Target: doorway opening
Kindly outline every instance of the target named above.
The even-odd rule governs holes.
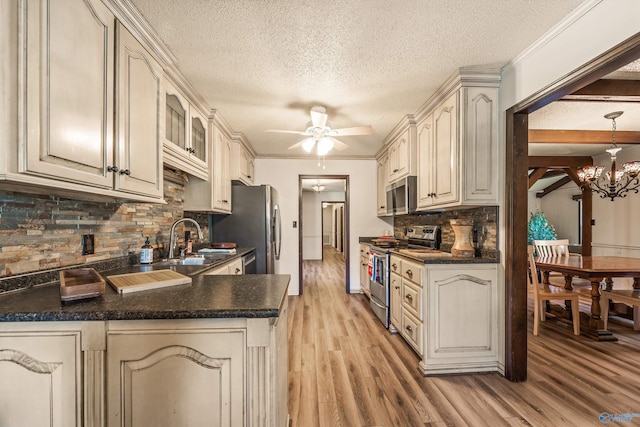
[[[573,72],[510,108],[506,111],[505,228],[505,275],[505,377],[513,381],[525,381],[527,376],[527,287],[522,285],[527,273],[527,253],[528,187],[528,150],[529,136],[528,115],[541,108],[596,81],[640,57],[640,33],[591,61],[584,67]],[[583,199],[583,212],[587,210]]]
[[[299,175],[299,294],[302,295],[305,284],[305,266],[326,262],[334,263],[339,274],[344,277],[345,288],[346,292],[350,293],[349,267],[349,175]]]

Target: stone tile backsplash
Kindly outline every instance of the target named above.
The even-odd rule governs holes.
[[[180,177],[165,170],[164,193],[166,204],[99,202],[73,200],[53,196],[6,192],[0,192],[0,278],[30,272],[91,263],[127,256],[138,256],[146,236],[150,237],[151,244],[155,247],[154,257],[164,257],[168,248],[169,230],[172,223],[185,215],[183,208],[184,183]],[[95,254],[82,256],[82,234],[94,234]],[[193,215],[189,212],[186,216],[195,218],[201,226],[205,239],[208,240],[208,219],[206,214]],[[185,229],[194,230],[188,226],[184,228],[180,226],[176,228],[176,236],[179,242],[183,242]],[[192,230],[192,238],[197,237]]]
[[[441,247],[444,251],[449,251],[454,244],[455,236],[449,222],[452,219],[467,219],[473,222],[477,242],[473,242],[477,252],[485,256],[495,257],[497,251],[497,229],[498,207],[481,207],[477,208],[453,210],[436,213],[406,215],[394,217],[394,235],[399,238],[406,238],[406,228],[413,225],[437,225],[441,227],[442,242]]]

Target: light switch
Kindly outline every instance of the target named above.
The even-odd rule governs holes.
[[[293,221],[293,228],[297,228],[297,221]]]

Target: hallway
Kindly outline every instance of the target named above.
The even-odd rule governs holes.
[[[479,426],[518,425],[547,426],[600,426],[599,415],[604,412],[614,415],[640,413],[640,334],[627,327],[610,321],[610,328],[620,341],[599,343],[584,337],[574,337],[569,327],[554,323],[542,324],[539,337],[531,335],[532,319],[530,303],[528,340],[529,352],[528,382],[512,383],[498,374],[455,375],[424,378],[417,370],[418,358],[400,336],[390,334],[374,316],[364,295],[344,293],[344,261],[332,247],[324,246],[324,261],[304,261],[304,295],[289,297],[289,409],[293,427],[334,426]],[[639,417],[618,425],[640,425]]]

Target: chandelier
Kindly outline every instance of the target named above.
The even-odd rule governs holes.
[[[603,174],[604,166],[585,166],[578,169],[577,174],[583,188],[589,189],[593,192],[600,194],[600,198],[610,198],[612,202],[616,197],[625,197],[629,191],[639,192],[640,180],[638,176],[640,172],[640,161],[632,161],[623,164],[622,169],[616,169],[616,155],[621,149],[615,142],[616,119],[622,115],[623,111],[616,111],[605,115],[604,118],[612,120],[612,144],[610,148],[605,151],[611,155],[611,165],[609,171]]]
[[[316,192],[320,192],[324,190],[325,189],[325,185],[322,185],[320,184],[320,180],[318,180],[317,183],[318,184],[312,185],[312,187]]]

